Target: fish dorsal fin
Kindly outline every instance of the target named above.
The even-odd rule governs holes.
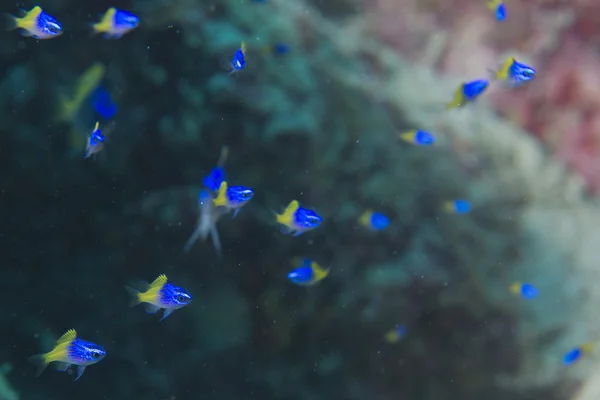
[[[160,287],[167,283],[168,280],[166,275],[164,274],[163,274],[158,277],[151,283],[150,284],[150,288],[153,288]]]
[[[74,329],[70,329],[59,338],[56,343],[61,344],[73,341],[77,338],[77,334],[75,330]]]

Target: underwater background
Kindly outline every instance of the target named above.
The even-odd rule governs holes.
[[[5,310],[0,317],[0,400],[135,399],[447,400],[597,399],[600,394],[600,366],[594,348],[599,338],[598,250],[600,246],[600,1],[586,0],[310,0],[41,0],[37,3],[4,1],[0,11],[25,19],[6,18],[5,25],[39,37],[44,27],[51,37],[37,39],[12,30],[0,31],[0,199],[1,293]],[[535,77],[525,82],[501,69],[511,57],[535,69]],[[91,343],[102,347],[102,359],[83,370],[75,350],[89,351]],[[49,367],[38,377],[29,357],[55,349]],[[140,20],[105,20],[111,7],[129,12]],[[472,82],[486,82],[482,93],[467,93],[465,88]],[[54,19],[26,17],[37,6]],[[202,237],[186,246],[191,234],[202,231]],[[222,256],[213,241],[218,233]]]

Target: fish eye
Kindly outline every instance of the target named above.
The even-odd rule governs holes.
[[[187,301],[187,297],[182,295],[178,295],[176,298],[178,302],[183,303]]]
[[[97,352],[93,352],[92,355],[92,357],[96,359],[101,357],[101,354]]]

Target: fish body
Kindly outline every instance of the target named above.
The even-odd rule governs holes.
[[[415,145],[424,146],[432,145],[435,141],[434,136],[428,132],[423,130],[409,130],[411,131],[404,132],[399,134],[399,138],[404,141],[411,144]]]
[[[94,364],[103,359],[107,355],[102,347],[95,344],[78,338],[75,329],[69,330],[58,339],[53,349],[47,353],[35,355],[28,360],[38,367],[37,376],[42,373],[49,363],[53,362],[57,362],[57,370],[61,371],[65,371],[72,365],[77,366],[77,369],[75,381],[80,378],[87,366]]]
[[[595,347],[593,343],[585,343],[581,345],[574,348],[566,353],[563,358],[563,364],[567,366],[575,363],[579,361],[583,356],[588,354],[592,352]]]
[[[387,216],[383,214],[369,209],[364,212],[359,218],[359,224],[370,230],[376,231],[380,231],[385,229],[390,225],[390,220]]]
[[[317,283],[327,277],[329,273],[329,269],[324,269],[317,263],[309,259],[305,259],[300,267],[297,268],[288,273],[288,279],[292,282],[297,285],[304,286],[308,286],[313,285]]]
[[[506,6],[502,0],[488,0],[487,5],[489,9],[493,11],[497,20],[497,21],[502,22],[502,21],[506,20],[507,16]]]
[[[210,233],[215,250],[220,259],[222,255],[221,245],[216,224],[222,214],[214,205],[212,195],[206,190],[202,190],[199,195],[199,199],[198,203],[200,212],[196,226],[194,231],[184,246],[184,251],[188,252],[196,241],[200,238],[204,241]]]
[[[385,338],[388,343],[396,343],[403,338],[406,334],[406,327],[402,325],[399,324],[385,334]]]
[[[515,282],[508,288],[513,294],[521,296],[526,299],[533,299],[539,296],[539,290],[533,285],[529,283],[521,282]]]
[[[104,147],[106,140],[105,136],[99,128],[99,122],[97,122],[93,130],[89,136],[86,147],[85,157],[86,159],[95,154],[101,151]]]
[[[215,207],[224,207],[226,211],[234,210],[234,218],[241,208],[251,200],[254,194],[253,190],[244,186],[228,186],[227,181],[222,181],[216,197],[213,201]]]
[[[170,283],[164,274],[158,277],[151,284],[142,283],[143,287],[142,292],[126,286],[126,288],[132,297],[131,306],[137,305],[141,303],[145,303],[145,311],[152,314],[157,312],[161,309],[165,309],[161,321],[169,316],[172,312],[185,306],[191,303],[192,297],[184,288],[176,286]]]
[[[474,102],[487,88],[489,84],[488,80],[476,80],[461,84],[457,89],[451,102],[447,104],[447,109],[450,109],[465,106],[466,104]]]
[[[471,204],[467,200],[461,199],[450,201],[445,202],[443,206],[444,210],[449,213],[460,214],[465,214],[471,212]]]
[[[525,64],[519,62],[513,57],[509,57],[497,71],[491,71],[494,79],[506,81],[510,87],[516,88],[529,81],[535,77],[536,73],[535,69]]]
[[[98,86],[91,96],[91,100],[92,106],[96,114],[105,120],[109,120],[113,118],[117,111],[117,106],[112,99],[110,94],[103,86]]]
[[[22,17],[7,16],[8,23],[7,30],[20,29],[23,36],[31,36],[36,39],[50,39],[62,35],[63,31],[61,24],[53,17],[44,12],[41,7],[35,5],[30,11],[25,11],[25,15]]]
[[[240,47],[235,53],[230,63],[232,69],[230,73],[230,74],[241,71],[245,68],[246,64],[245,56],[246,54],[246,47],[244,42],[242,42]]]
[[[315,211],[300,207],[299,201],[293,200],[280,215],[275,213],[277,223],[284,225],[284,233],[297,236],[307,231],[317,228],[322,222],[323,220]]]
[[[138,17],[132,13],[111,7],[105,13],[99,22],[92,25],[93,31],[96,33],[103,33],[105,38],[116,39],[120,38],[125,34],[138,27],[140,21]]]

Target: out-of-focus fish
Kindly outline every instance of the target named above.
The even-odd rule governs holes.
[[[272,44],[264,46],[262,48],[263,53],[267,54],[271,54],[277,56],[283,56],[291,52],[291,47],[287,44],[283,42],[277,42]]]
[[[211,235],[213,245],[218,256],[220,259],[222,256],[222,251],[216,224],[223,213],[219,209],[214,206],[211,194],[206,190],[201,190],[199,196],[199,215],[196,226],[194,231],[184,246],[184,252],[188,252],[194,244],[199,238],[206,239],[209,234]]]
[[[87,366],[94,364],[101,360],[105,357],[106,353],[103,348],[93,343],[79,339],[75,330],[69,330],[58,339],[53,349],[47,353],[35,355],[29,358],[30,362],[37,366],[37,377],[42,373],[49,363],[53,362],[57,362],[56,370],[65,372],[71,365],[76,365],[77,368],[75,381],[80,378]]]
[[[460,214],[465,214],[471,212],[471,204],[467,200],[461,199],[455,199],[457,200],[447,201],[443,205],[444,210],[449,213]]]
[[[65,98],[61,99],[57,116],[57,120],[62,121],[71,122],[78,112],[82,104],[99,85],[104,76],[105,70],[104,64],[96,63],[90,67],[80,76],[75,84],[73,95],[70,99]]]
[[[460,107],[473,102],[486,90],[489,84],[488,80],[474,80],[476,81],[467,82],[460,85],[455,92],[452,101],[448,103],[446,108],[449,109]]]
[[[403,338],[406,334],[406,327],[403,325],[398,324],[392,329],[385,334],[385,338],[387,342],[392,343],[396,343]]]
[[[246,54],[246,47],[244,42],[242,42],[240,47],[235,53],[230,64],[232,68],[232,69],[229,74],[230,74],[241,71],[245,68],[246,64],[245,56]]]
[[[224,164],[227,158],[228,154],[228,147],[224,146],[221,151],[221,153],[216,167],[211,170],[208,175],[203,178],[203,183],[206,189],[212,192],[217,192],[224,181],[225,181],[226,177],[224,168]]]
[[[254,192],[253,190],[244,186],[233,186],[229,187],[226,181],[223,181],[220,186],[216,197],[213,202],[215,207],[224,207],[226,212],[234,210],[233,218],[238,214],[239,210],[252,199]]]
[[[86,159],[95,154],[99,152],[103,149],[105,144],[106,138],[102,133],[102,132],[99,128],[99,122],[96,122],[95,126],[88,139],[85,155]]]
[[[500,22],[504,21],[507,17],[507,13],[505,5],[503,1],[501,0],[488,0],[487,3],[487,7],[494,12],[496,19]]]
[[[118,39],[138,26],[140,21],[138,17],[132,13],[112,7],[108,9],[99,22],[92,25],[93,31],[96,33],[101,33],[105,38],[112,39]]]
[[[283,233],[297,236],[307,231],[317,228],[321,224],[323,220],[315,211],[300,207],[299,201],[293,200],[289,204],[284,211],[280,214],[275,213],[277,223],[284,225]]]
[[[406,142],[414,145],[425,146],[432,145],[435,141],[434,136],[430,133],[426,131],[422,130],[412,130],[401,133],[398,135],[400,139]]]
[[[304,259],[302,264],[297,268],[288,273],[288,279],[292,282],[297,285],[304,286],[308,286],[313,285],[317,283],[327,277],[329,273],[329,269],[324,269],[317,263],[309,259]]]
[[[360,216],[358,220],[359,224],[366,228],[370,230],[377,231],[383,230],[387,228],[390,223],[390,219],[385,215],[381,213],[368,209]]]
[[[527,65],[519,62],[514,57],[509,57],[497,71],[491,71],[494,79],[506,81],[510,87],[516,88],[529,81],[535,77],[536,74],[536,70]]]
[[[63,32],[61,24],[53,17],[44,12],[41,7],[37,6],[28,11],[23,10],[25,16],[21,17],[17,17],[6,14],[6,30],[20,29],[22,36],[31,36],[36,39],[50,39],[61,35]]]
[[[573,364],[577,362],[584,356],[591,353],[594,350],[595,346],[593,343],[588,342],[574,348],[566,353],[563,358],[563,364],[567,366]]]
[[[181,308],[191,303],[192,297],[184,288],[176,286],[170,283],[164,274],[156,278],[153,282],[149,284],[142,282],[143,288],[139,291],[127,286],[125,287],[132,297],[130,306],[134,306],[145,302],[145,312],[152,314],[157,312],[161,309],[164,309],[163,317],[159,320],[161,321],[170,315],[173,311]]]
[[[516,282],[509,286],[510,293],[521,296],[526,299],[533,299],[539,296],[539,290],[533,285],[529,283],[521,282]]]
[[[113,118],[117,111],[117,106],[112,99],[110,94],[103,86],[98,86],[91,96],[91,100],[92,106],[96,114],[101,118],[105,120],[109,120]]]

